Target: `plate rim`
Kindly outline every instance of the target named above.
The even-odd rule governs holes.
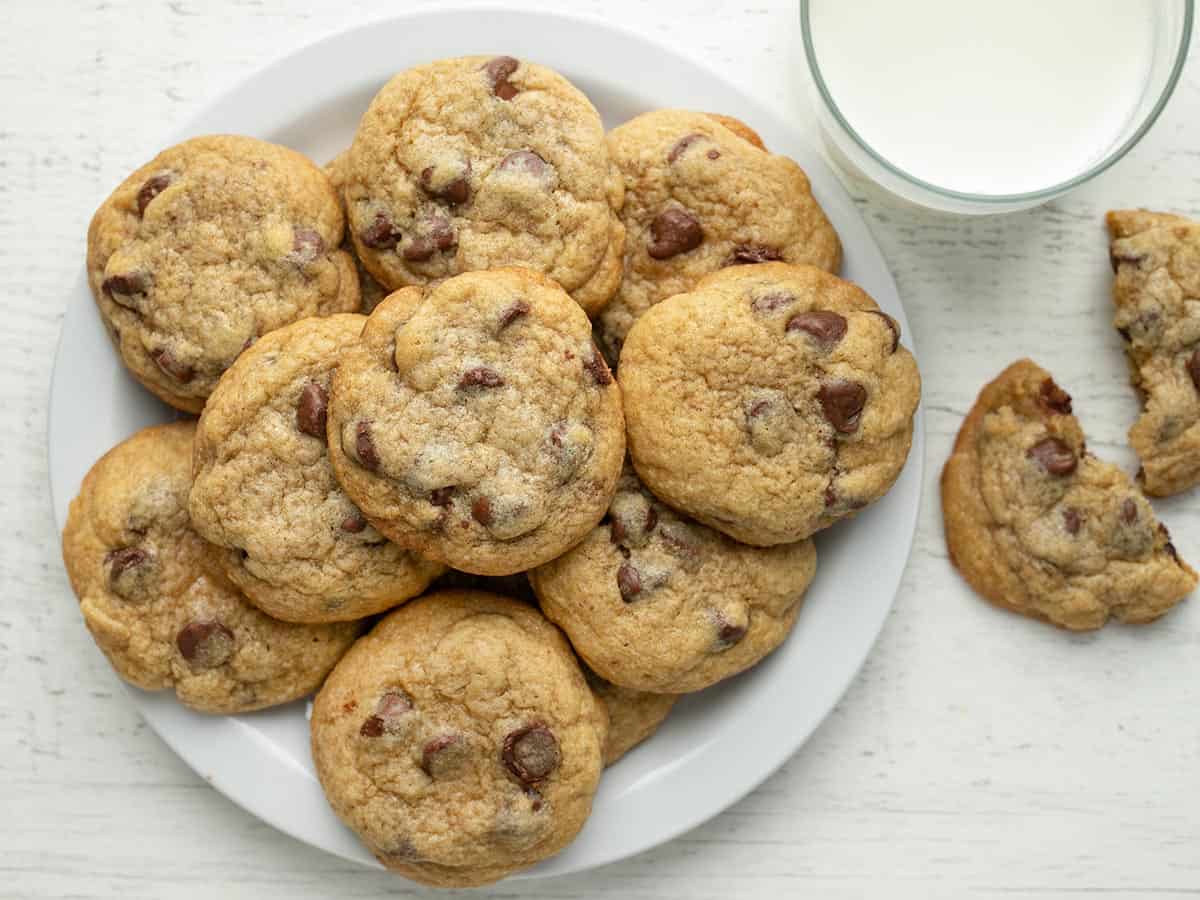
[[[202,131],[197,125],[234,100],[237,94],[253,83],[260,82],[298,57],[314,52],[323,45],[347,40],[356,33],[423,19],[452,18],[466,14],[529,20],[552,20],[560,27],[605,30],[612,39],[636,43],[672,58],[672,64],[700,70],[721,83],[755,120],[778,124],[794,142],[805,147],[825,170],[820,187],[813,185],[814,193],[834,193],[847,203],[861,232],[855,246],[874,253],[895,297],[907,345],[916,360],[919,356],[900,293],[885,256],[834,168],[818,150],[818,143],[691,53],[660,35],[647,35],[587,13],[548,11],[527,7],[505,8],[456,3],[443,6],[403,11],[365,19],[290,48],[220,88],[169,133],[167,147]],[[690,816],[683,816],[635,849],[623,848],[560,871],[542,871],[544,864],[509,875],[505,880],[535,879],[581,873],[650,851],[722,814],[763,784],[803,747],[836,708],[870,656],[895,605],[915,544],[916,531],[924,498],[926,427],[923,400],[915,411],[910,452],[893,488],[912,480],[912,503],[901,512],[907,544],[892,588],[859,658],[847,670],[810,726],[795,738],[780,742],[755,769],[732,790],[721,792],[720,799]],[[279,816],[272,814],[217,773],[208,773],[176,733],[164,728],[150,710],[166,697],[139,690],[118,679],[128,690],[140,715],[157,737],[197,775],[246,812],[280,832],[308,846],[361,865],[383,870],[379,863],[315,843]],[[55,398],[61,388],[63,349],[71,300],[64,307],[47,397],[47,476],[54,520],[60,536],[64,525],[62,498],[55,492]],[[85,265],[80,267],[71,296],[80,289],[90,294]],[[239,716],[215,717],[234,727],[243,727]]]

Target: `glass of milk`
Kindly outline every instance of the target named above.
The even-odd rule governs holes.
[[[1153,123],[1171,95],[1185,61],[1193,20],[1192,0],[800,0],[804,45],[815,85],[815,105],[826,142],[835,158],[898,196],[929,208],[964,214],[998,213],[1030,208],[1057,197],[1108,168],[1130,150]]]

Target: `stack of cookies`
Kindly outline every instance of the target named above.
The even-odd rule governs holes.
[[[204,712],[241,712],[291,700],[320,688],[311,713],[313,759],[332,807],[387,867],[430,885],[481,885],[538,862],[570,843],[588,816],[602,769],[655,731],[676,699],[752,667],[788,637],[817,566],[812,535],[877,501],[896,480],[909,452],[921,381],[896,323],[859,287],[838,278],[840,243],[795,162],[769,153],[748,126],[721,115],[673,110],[646,113],[606,135],[590,100],[555,71],[505,56],[443,60],[396,75],[373,100],[350,148],[323,170],[292,151],[243,136],[199,137],[166,151],[123,183],[95,215],[89,235],[88,271],[104,324],[129,372],[166,403],[200,418],[140,431],[97,462],[70,510],[63,552],[87,625],[120,674],[145,689],[174,688],[181,702]]]

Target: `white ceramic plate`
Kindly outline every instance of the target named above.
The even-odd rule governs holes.
[[[907,559],[918,512],[925,433],[919,416],[911,456],[892,492],[870,510],[818,537],[819,569],[795,631],[783,647],[753,671],[680,702],[662,730],[606,773],[586,828],[567,850],[527,873],[526,877],[567,874],[614,861],[662,843],[714,816],[753,789],[795,752],[833,707],[863,662],[888,613]],[[609,128],[649,108],[675,106],[732,113],[755,127],[771,149],[799,160],[845,246],[844,276],[864,286],[902,325],[910,348],[906,316],[881,253],[837,180],[809,144],[774,113],[741,94],[711,71],[648,39],[598,22],[528,12],[471,10],[421,13],[356,28],[302,49],[263,70],[212,104],[166,143],[209,132],[245,133],[292,146],[322,163],[346,146],[373,93],[397,70],[437,58],[472,53],[506,53],[543,63],[561,71],[591,97]],[[134,701],[153,729],[204,778],[250,812],[298,839],[347,859],[378,865],[328,808],[311,766],[304,702],[245,716],[217,718],[189,712],[170,698],[131,689]],[[59,529],[85,472],[99,456],[138,428],[176,416],[124,373],[103,331],[82,271],[69,297],[50,395],[48,468]],[[129,170],[144,161],[130,158]]]

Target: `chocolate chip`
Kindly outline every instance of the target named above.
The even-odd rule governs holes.
[[[1083,520],[1083,516],[1079,510],[1071,507],[1063,509],[1063,515],[1064,525],[1068,533],[1075,536],[1079,531]]]
[[[560,764],[561,756],[557,740],[552,732],[541,722],[525,726],[510,733],[505,737],[502,753],[502,759],[505,766],[522,784],[530,785],[539,783],[551,774]]]
[[[435,172],[433,167],[427,167],[421,171],[420,182],[422,188],[426,193],[451,205],[463,204],[468,200],[470,191],[469,178],[471,171],[471,162],[466,160],[463,174],[436,188],[433,183]]]
[[[886,313],[876,310],[872,310],[871,313],[882,318],[889,327],[892,333],[892,340],[890,352],[895,353],[899,346],[900,336],[900,327],[898,322],[892,317]]]
[[[823,348],[827,349],[838,343],[845,335],[847,328],[846,318],[835,312],[822,310],[815,310],[800,313],[789,319],[785,327],[786,332],[801,331],[813,337]]]
[[[1166,542],[1163,549],[1177,562],[1179,562],[1178,552],[1170,539],[1170,533],[1166,526],[1160,522],[1158,525],[1158,532],[1163,537]]]
[[[507,80],[516,70],[520,64],[518,60],[510,56],[499,56],[492,59],[482,67],[492,87],[494,95],[505,101],[511,100],[520,90]]]
[[[519,300],[508,307],[501,313],[499,320],[499,328],[502,330],[510,325],[519,318],[523,317],[529,313],[531,309],[529,303],[523,300]]]
[[[137,547],[126,547],[109,551],[105,557],[105,562],[110,565],[109,584],[114,585],[126,571],[143,565],[149,558],[147,551]]]
[[[143,215],[147,207],[155,197],[171,184],[172,180],[171,175],[161,174],[152,177],[145,182],[139,190],[136,199],[139,217]]]
[[[867,397],[866,389],[859,382],[841,379],[824,382],[818,390],[818,399],[825,417],[838,433],[853,433],[858,427],[860,419]]]
[[[747,627],[730,621],[720,612],[714,612],[713,617],[717,629],[716,642],[716,649],[722,651],[731,648],[743,640],[747,632]]]
[[[422,770],[432,778],[445,777],[451,773],[455,767],[455,763],[461,761],[463,746],[460,736],[453,734],[444,734],[430,740],[423,746],[421,765]]]
[[[361,232],[359,236],[362,243],[371,249],[384,250],[395,248],[403,236],[389,215],[381,211],[375,214],[374,221]]]
[[[296,425],[299,431],[324,440],[326,436],[328,394],[321,385],[310,382],[302,389],[296,411]]]
[[[642,493],[618,493],[610,508],[610,539],[612,543],[640,546],[646,541],[657,525],[659,517],[652,503]]]
[[[1074,472],[1077,466],[1077,458],[1071,447],[1061,440],[1054,437],[1048,437],[1029,448],[1026,455],[1037,462],[1047,473],[1058,476],[1063,476]]]
[[[430,492],[429,501],[431,505],[439,507],[447,507],[451,505],[452,499],[456,489],[453,485],[434,489]]]
[[[341,530],[348,533],[360,533],[365,530],[369,523],[360,511],[355,511],[354,513],[344,518],[340,525]]]
[[[659,260],[670,258],[698,247],[703,242],[703,232],[699,220],[690,212],[680,207],[671,207],[658,214],[652,222],[650,228],[651,241],[647,247],[647,253],[651,258]]]
[[[377,702],[374,714],[366,719],[360,729],[360,735],[368,737],[379,737],[386,731],[395,731],[401,719],[413,709],[413,704],[408,695],[401,691],[391,690],[382,694]]]
[[[176,638],[176,644],[182,656],[190,663],[201,668],[214,668],[227,662],[233,654],[235,638],[231,630],[217,620],[191,621],[179,631]]]
[[[1195,388],[1200,392],[1200,347],[1198,347],[1190,356],[1187,360],[1185,366],[1191,380]]]
[[[463,373],[458,383],[458,389],[463,390],[477,387],[486,388],[496,388],[505,385],[503,377],[493,369],[485,366],[476,366]]]
[[[673,163],[693,144],[700,141],[710,140],[709,136],[699,133],[691,133],[679,139],[671,149],[666,157],[669,164]]]
[[[423,222],[424,233],[414,237],[404,249],[402,255],[406,260],[418,262],[428,260],[437,252],[444,252],[457,246],[457,234],[452,224],[444,217],[433,217]]]
[[[1132,339],[1130,329],[1126,327],[1118,327],[1117,330],[1125,343],[1131,343]]]
[[[356,427],[355,454],[359,463],[369,470],[374,471],[378,469],[381,461],[374,441],[370,421],[360,421]]]
[[[1069,394],[1059,387],[1052,378],[1046,377],[1039,388],[1039,400],[1044,407],[1053,412],[1066,415],[1072,414],[1072,399]]]
[[[325,242],[318,232],[309,228],[295,228],[294,231],[292,256],[301,265],[314,261],[325,252]]]
[[[135,271],[131,273],[111,275],[102,282],[102,290],[107,296],[121,295],[130,297],[146,293],[149,286],[149,280],[145,273]]]
[[[695,571],[699,566],[701,561],[699,544],[694,534],[687,525],[679,522],[671,524],[665,524],[657,530],[668,553],[680,560],[682,567],[688,571]]]
[[[751,299],[751,307],[754,312],[761,315],[769,315],[781,308],[790,304],[796,300],[795,296],[786,292],[777,291]]]
[[[1135,501],[1131,498],[1126,498],[1121,505],[1120,516],[1122,522],[1126,524],[1131,524],[1137,521],[1138,517],[1138,507]]]
[[[510,153],[503,158],[498,166],[498,170],[527,175],[534,178],[542,178],[547,173],[548,167],[547,162],[538,154],[530,150],[521,150]]]
[[[180,361],[165,347],[151,353],[151,358],[163,372],[178,382],[185,384],[191,382],[195,375],[193,367]]]
[[[493,524],[493,515],[491,501],[487,496],[479,496],[472,502],[471,509],[472,517],[480,524],[487,527]]]
[[[431,258],[435,254],[436,250],[433,240],[426,236],[414,238],[405,248],[403,252],[403,257],[407,260],[413,262],[422,262]]]
[[[386,723],[394,720],[413,709],[412,699],[406,693],[397,690],[392,690],[384,693],[376,704],[376,714],[383,718]]]
[[[780,251],[774,248],[755,244],[744,244],[736,246],[730,256],[724,264],[725,266],[760,263],[768,261],[777,261],[783,259]]]
[[[616,580],[622,599],[627,603],[632,602],[642,590],[642,585],[639,571],[631,563],[623,562],[617,571]]]
[[[594,382],[599,386],[606,386],[612,383],[613,379],[607,364],[597,348],[593,347],[592,356],[583,362],[583,369],[590,374]]]

